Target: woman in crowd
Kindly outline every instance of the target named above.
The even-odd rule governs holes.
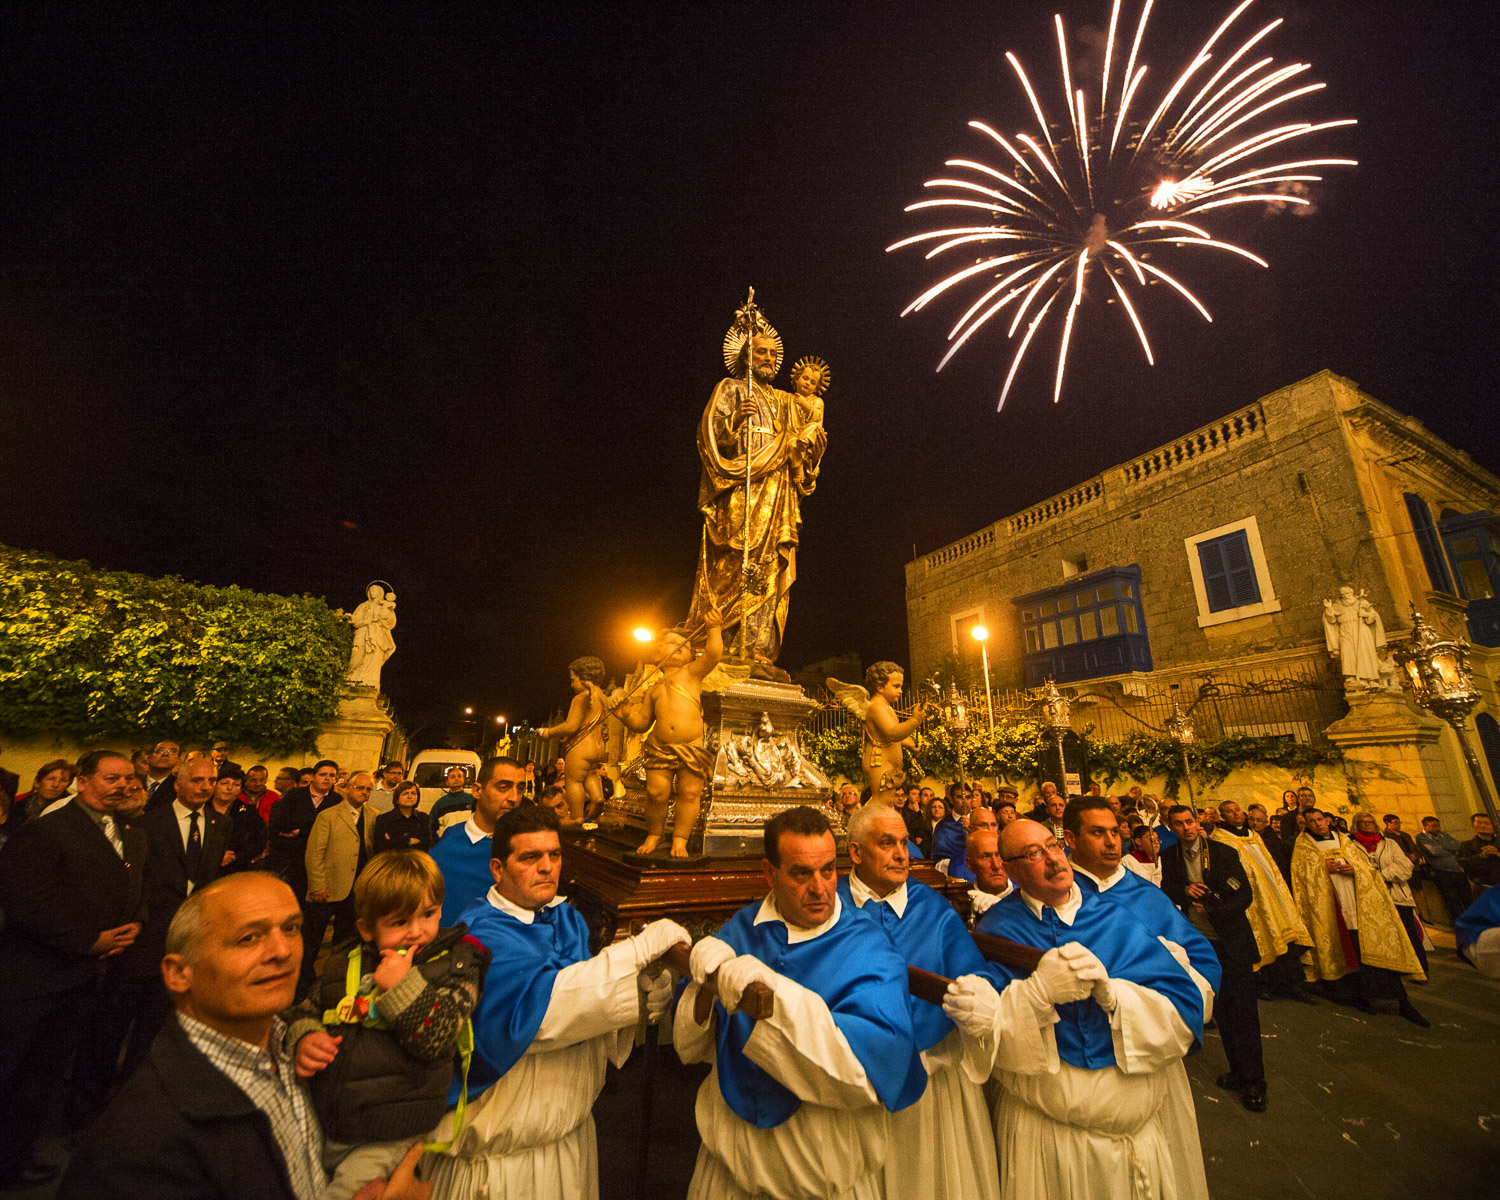
[[[1414,865],[1397,841],[1380,834],[1374,815],[1362,812],[1355,817],[1351,838],[1371,856],[1378,871],[1385,882],[1400,918],[1425,974],[1428,970],[1425,946],[1425,934],[1416,913],[1414,897],[1409,882],[1413,874]]]
[[[374,842],[376,853],[387,850],[405,850],[426,851],[431,848],[432,840],[428,815],[418,810],[420,791],[415,783],[408,781],[399,785],[393,795],[393,808],[377,817],[374,832]]]
[[[64,796],[73,778],[73,766],[65,759],[56,759],[43,764],[36,773],[32,790],[16,798],[17,803],[23,806],[24,819],[35,819],[44,809]]]
[[[244,771],[234,763],[221,766],[210,803],[216,812],[230,823],[224,860],[221,865],[222,874],[248,870],[266,856],[268,844],[268,830],[256,807],[239,800],[244,781]]]

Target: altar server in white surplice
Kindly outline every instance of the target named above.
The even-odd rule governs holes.
[[[561,860],[557,821],[549,810],[523,804],[498,818],[492,837],[494,887],[465,910],[460,918],[492,955],[481,998],[472,1015],[474,1047],[465,1090],[457,1077],[450,1095],[451,1110],[435,1134],[439,1141],[453,1140],[448,1152],[427,1155],[424,1177],[435,1181],[435,1200],[598,1200],[597,1147],[592,1107],[604,1082],[607,1062],[624,1065],[639,1020],[643,986],[648,1016],[663,1015],[671,1001],[671,977],[662,970],[651,985],[644,969],[673,946],[691,939],[676,922],[659,921],[591,957],[584,918],[557,894]]]
[[[916,1044],[928,1074],[928,1085],[920,1101],[891,1116],[891,1152],[883,1167],[887,1197],[929,1197],[933,1200],[998,1200],[999,1186],[989,1112],[981,1086],[964,1074],[962,1037],[939,1005],[910,996]],[[838,883],[840,900],[875,916],[905,962],[949,978],[990,972],[962,920],[942,894],[909,877],[906,826],[891,806],[865,805],[848,822],[848,851],[853,870]]]
[[[688,1199],[699,1200],[888,1200],[881,1170],[893,1152],[889,1117],[918,1101],[928,1080],[913,1037],[905,963],[873,916],[839,899],[835,840],[823,813],[799,806],[766,822],[764,871],[771,891],[766,901],[748,906],[692,949],[693,978],[678,1003],[673,1036],[683,1061],[708,1061],[715,1067],[698,1091],[696,1117],[702,1141]],[[757,1022],[737,1010],[746,987],[759,980],[774,992],[774,1014]],[[694,1011],[699,984],[717,971],[718,1000],[706,1025],[698,1025]]]
[[[1204,1001],[1198,987],[1163,944],[1119,906],[1077,886],[1063,848],[1047,827],[1021,819],[1002,831],[1001,850],[1018,891],[988,910],[978,929],[1046,951],[1032,975],[1014,980],[998,993],[986,976],[963,976],[950,987],[943,1008],[965,1033],[965,1067],[976,1080],[994,1076],[1002,1088],[994,1114],[1003,1200],[1086,1197],[1090,1200],[1207,1200],[1200,1171],[1183,1171],[1178,1164],[1202,1156],[1190,1098],[1173,1094],[1188,1084],[1177,1063],[1201,1042]]]

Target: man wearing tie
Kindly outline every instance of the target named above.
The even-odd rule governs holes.
[[[39,1186],[57,1170],[30,1159],[30,1145],[41,1126],[53,1083],[61,1076],[75,1047],[82,1051],[80,1013],[141,930],[141,870],[146,851],[140,832],[114,822],[112,808],[123,800],[132,765],[126,756],[102,750],[86,754],[79,763],[78,794],[65,808],[22,825],[0,853],[0,906],[6,917],[0,932],[0,1006],[7,1014],[6,1036],[0,1040],[0,1094],[6,1098],[6,1119],[0,1123],[0,1188]]]
[[[307,885],[303,930],[304,948],[298,992],[303,994],[316,978],[316,961],[331,919],[335,945],[356,934],[352,890],[356,878],[374,852],[374,814],[365,809],[375,782],[370,772],[356,772],[347,779],[344,790],[345,803],[323,808],[313,822],[305,855]]]

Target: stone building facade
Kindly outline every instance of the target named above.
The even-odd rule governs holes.
[[[1261,669],[1335,678],[1325,644],[1321,602],[1346,584],[1366,593],[1393,642],[1409,629],[1412,602],[1439,628],[1474,639],[1473,663],[1485,696],[1479,721],[1487,752],[1500,759],[1496,678],[1500,665],[1500,570],[1499,479],[1423,426],[1325,370],[914,561],[905,568],[912,674],[925,678],[949,654],[978,663],[972,626],[985,624],[991,678],[996,686],[1035,686],[1049,677],[1129,702],[1182,677]],[[1410,820],[1436,807],[1448,828],[1465,827],[1478,802],[1451,731],[1401,703],[1382,708],[1383,738],[1365,748],[1357,728],[1311,731],[1353,748],[1350,791],[1357,802],[1392,806]],[[1338,725],[1362,721],[1363,700]]]

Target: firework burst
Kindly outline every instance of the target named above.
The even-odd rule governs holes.
[[[912,301],[903,317],[960,287],[979,293],[948,334],[951,345],[938,370],[995,317],[1008,318],[1007,339],[1020,338],[996,408],[1002,407],[1030,345],[1051,314],[1060,328],[1053,401],[1060,398],[1074,324],[1092,276],[1120,302],[1151,364],[1154,355],[1132,294],[1157,281],[1175,290],[1208,321],[1210,312],[1183,282],[1151,260],[1154,251],[1210,250],[1269,265],[1247,249],[1213,236],[1205,215],[1239,205],[1306,205],[1305,184],[1321,181],[1314,168],[1357,165],[1351,159],[1318,157],[1281,161],[1288,144],[1354,122],[1348,119],[1314,122],[1287,119],[1286,107],[1326,86],[1304,80],[1309,64],[1278,65],[1257,49],[1283,22],[1271,21],[1231,51],[1215,49],[1254,0],[1242,0],[1153,103],[1146,99],[1148,68],[1140,53],[1154,1],[1144,3],[1122,70],[1114,60],[1121,2],[1114,0],[1097,95],[1073,83],[1063,19],[1055,15],[1064,119],[1053,125],[1021,63],[1012,52],[1006,54],[1036,117],[1036,131],[1004,136],[980,120],[968,124],[1002,153],[999,167],[968,159],[950,159],[944,165],[965,174],[926,181],[942,194],[910,205],[907,212],[935,209],[987,214],[990,223],[943,227],[902,239],[887,250],[929,243],[928,260],[967,247],[994,246],[994,251],[946,277]]]

